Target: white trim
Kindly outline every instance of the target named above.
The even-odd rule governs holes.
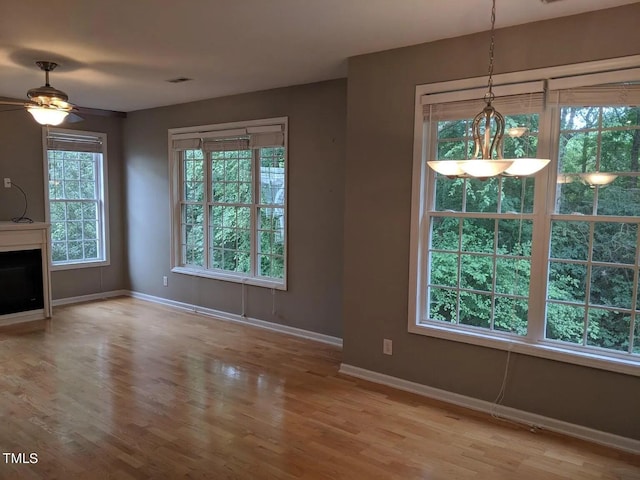
[[[275,323],[209,308],[177,301],[133,291],[129,291],[129,296],[135,298],[176,308],[212,317],[220,320],[224,320],[248,325],[281,333],[311,340],[335,346],[342,348],[343,342],[340,338],[285,325]]]
[[[11,325],[19,324],[32,321],[40,320],[44,320],[48,318],[45,314],[45,309],[37,309],[23,312],[19,312],[0,316],[0,327]]]
[[[208,270],[197,268],[192,268],[184,266],[176,266],[171,268],[171,272],[194,276],[238,283],[286,291],[287,288],[285,283],[272,280],[266,278],[246,276],[242,274],[234,274],[230,272],[226,272],[214,270]]]
[[[76,269],[98,267],[102,267],[111,265],[109,260],[91,260],[89,261],[77,261],[61,264],[51,264],[50,271],[58,271]]]
[[[640,441],[633,439],[601,431],[513,408],[495,404],[490,402],[428,386],[342,363],[339,369],[339,373],[420,395],[429,398],[481,412],[491,414],[495,414],[503,418],[527,425],[534,429],[544,429],[591,442],[636,454],[640,453]]]
[[[54,300],[52,301],[53,306],[58,306],[81,303],[93,301],[102,300],[115,297],[126,296],[130,296],[130,292],[127,290],[115,290],[113,291],[102,292],[98,293],[71,297],[66,297]]]

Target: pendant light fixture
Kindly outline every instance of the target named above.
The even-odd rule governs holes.
[[[535,174],[547,165],[551,161],[547,159],[522,158],[514,159],[504,159],[502,155],[503,138],[505,133],[505,118],[491,105],[495,98],[493,91],[493,80],[495,37],[495,24],[496,0],[492,0],[491,23],[491,39],[489,51],[488,90],[483,99],[486,105],[482,111],[475,116],[472,123],[472,133],[474,144],[474,153],[472,158],[467,160],[436,160],[427,162],[428,166],[435,171],[448,177],[474,177],[484,179],[497,176],[503,174],[513,176],[526,176]]]

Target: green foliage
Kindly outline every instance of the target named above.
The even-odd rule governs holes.
[[[95,260],[99,259],[98,243],[99,233],[98,212],[98,194],[96,186],[98,162],[95,153],[49,150],[48,155],[50,214],[53,264],[76,260]]]
[[[635,336],[634,352],[640,351],[640,322],[636,321],[636,332],[630,332],[632,308],[638,296],[636,309],[640,309],[640,297],[634,284],[634,270],[637,266],[638,225],[635,219],[640,216],[640,190],[635,172],[640,172],[640,107],[573,107],[562,109],[560,117],[559,172],[576,180],[559,186],[557,213],[571,214],[627,216],[635,220],[627,222],[599,220],[572,221],[552,220],[547,296],[546,338],[624,351],[628,349],[630,334]],[[444,322],[456,323],[525,335],[527,331],[528,295],[531,270],[532,220],[499,218],[499,213],[533,213],[534,179],[494,178],[484,181],[473,179],[449,179],[438,175],[436,179],[435,210],[440,212],[497,213],[498,218],[461,218],[431,215],[431,240],[429,264],[429,318]],[[438,159],[464,159],[471,155],[468,120],[440,122],[438,128]],[[507,125],[530,125],[530,134],[518,139],[505,138],[504,158],[534,156],[537,145],[537,115],[524,118],[507,117]],[[611,185],[593,188],[579,179],[579,174],[598,171],[622,173]]]
[[[218,151],[208,152],[208,162],[205,162],[205,153],[200,150],[187,150],[183,156],[183,209],[182,220],[185,263],[206,268],[250,274],[252,270],[252,251],[256,253],[256,270],[258,275],[273,278],[284,278],[284,170],[285,152],[283,147],[259,149],[260,170],[255,173],[252,150]],[[260,188],[259,192],[261,204],[274,206],[275,208],[260,207],[254,208],[254,197],[258,195],[254,190],[254,175],[258,175]],[[252,214],[256,210],[258,217],[255,221],[256,237],[256,247],[252,249]],[[205,250],[205,237],[209,238],[209,266],[204,266]],[[207,174],[211,179],[211,192],[205,192]],[[206,210],[209,216],[208,221],[209,229],[206,236],[204,230]],[[205,211],[204,201],[212,202]]]
[[[527,329],[527,312],[526,299],[529,287],[531,243],[531,222],[515,220],[477,219],[465,218],[462,222],[462,238],[458,235],[461,219],[449,217],[432,217],[432,251],[430,258],[430,284],[434,286],[430,290],[429,312],[432,319],[481,327],[511,332],[525,336]],[[495,240],[496,224],[500,229],[497,246]],[[463,253],[458,255],[459,244]],[[461,277],[458,282],[458,269]],[[495,298],[492,304],[492,293]]]

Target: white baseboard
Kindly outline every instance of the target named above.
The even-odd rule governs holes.
[[[436,388],[405,380],[343,363],[340,367],[340,373],[384,385],[430,398],[478,411],[491,414],[538,429],[544,429],[636,454],[640,453],[640,441],[597,430],[501,405]]]
[[[308,339],[335,346],[342,347],[343,341],[339,338],[306,330],[253,318],[231,313],[185,303],[128,290],[114,290],[116,291],[103,292],[94,294],[57,299],[52,302],[53,306],[57,306],[98,300],[121,296],[128,296],[184,310],[209,316],[219,319],[241,323],[290,335]]]
[[[46,317],[44,313],[44,309],[38,309],[29,311],[2,315],[0,317],[0,326],[7,326],[12,325],[39,320],[46,320]]]
[[[129,296],[130,294],[128,290],[116,290],[112,291],[104,292],[99,293],[79,296],[69,297],[62,298],[53,300],[52,303],[53,306],[58,306],[93,301],[111,298],[121,296]]]
[[[314,332],[298,328],[258,319],[213,309],[154,296],[138,292],[131,291],[128,294],[132,297],[189,311],[213,317],[219,319],[245,324],[286,334],[340,347],[342,347],[343,342],[340,338]]]

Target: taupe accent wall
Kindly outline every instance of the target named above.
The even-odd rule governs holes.
[[[499,392],[506,361],[506,352],[407,333],[408,279],[414,104],[415,85],[487,75],[489,34],[485,32],[473,35],[357,57],[349,59],[347,114],[347,154],[345,184],[344,288],[344,363],[492,402]],[[508,406],[631,438],[640,439],[640,378],[521,355],[513,355],[504,402]],[[640,4],[497,30],[496,35],[495,71],[502,73],[640,54]],[[383,337],[394,341],[393,356],[382,355]]]
[[[245,309],[246,316],[338,337],[342,337],[342,262],[344,176],[346,121],[346,81],[342,79],[134,112],[127,119],[125,149],[127,161],[127,227],[129,243],[129,272],[133,291],[236,314],[242,314],[242,284],[203,278],[170,272],[170,212],[167,139],[168,129],[172,128],[287,116],[289,120],[288,175],[288,291],[275,291],[275,315],[272,291],[267,288],[246,286]],[[168,287],[163,287],[162,278],[168,275]]]
[[[108,182],[111,265],[102,267],[94,267],[52,272],[52,294],[54,300],[117,290],[127,289],[125,236],[122,227],[124,223],[122,133],[124,119],[116,117],[108,117],[83,115],[85,121],[61,125],[61,128],[66,128],[107,133]],[[26,215],[36,221],[45,221],[44,188],[45,175],[42,141],[42,129],[24,109],[9,111],[0,111],[0,178],[9,177],[26,192],[28,200],[28,210]],[[23,212],[23,196],[16,188],[6,189],[0,183],[0,221],[7,221]]]

